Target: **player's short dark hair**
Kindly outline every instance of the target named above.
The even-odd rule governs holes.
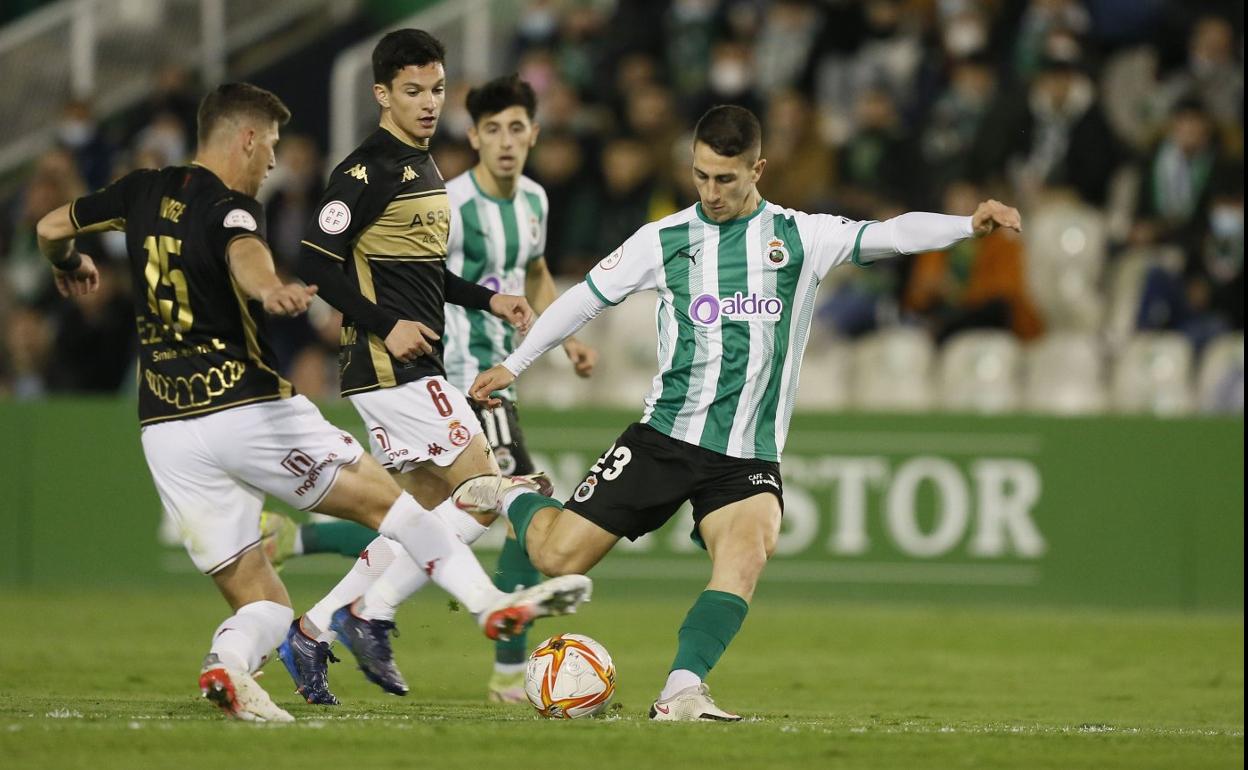
[[[466,106],[474,124],[489,115],[496,114],[512,106],[520,106],[524,108],[530,120],[534,118],[536,111],[536,95],[531,85],[514,74],[497,78],[469,91],[466,98]]]
[[[407,28],[393,31],[387,34],[377,43],[372,53],[372,62],[374,83],[389,86],[398,72],[408,66],[422,66],[432,63],[444,63],[446,54],[445,46],[436,38],[424,30]]]
[[[761,126],[759,120],[750,110],[736,105],[721,105],[710,108],[697,122],[694,133],[695,142],[701,142],[709,146],[716,154],[727,157],[736,157],[751,151],[758,153],[761,149]]]
[[[251,119],[263,121],[275,121],[280,125],[286,124],[291,116],[290,111],[278,96],[267,90],[248,83],[237,82],[222,84],[207,94],[200,103],[197,118],[197,136],[199,144],[204,144],[221,121],[228,119]]]

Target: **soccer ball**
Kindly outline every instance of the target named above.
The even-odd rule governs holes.
[[[600,643],[585,635],[567,633],[556,635],[542,642],[529,657],[526,672],[525,691],[530,702],[543,717],[569,719],[591,716],[604,710],[612,698],[615,688],[615,669],[610,655]]]

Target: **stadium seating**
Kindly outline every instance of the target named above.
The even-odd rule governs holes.
[[[898,327],[879,331],[866,336],[858,344],[854,352],[854,371],[852,377],[853,404],[856,408],[864,410],[895,411],[920,411],[930,408],[932,403],[932,389],[930,383],[930,371],[934,354],[932,342],[924,331],[908,327]]]
[[[1107,284],[1108,306],[1104,329],[1111,347],[1120,348],[1135,332],[1145,278],[1152,267],[1161,266],[1178,271],[1182,265],[1182,252],[1176,247],[1164,247],[1132,250],[1117,257]]]
[[[1019,378],[1021,363],[1021,350],[1014,336],[1004,331],[968,331],[957,335],[947,342],[939,361],[938,382],[940,406],[946,410],[990,414],[1009,412],[1017,409],[1019,402]]]
[[[1234,333],[1220,336],[1208,344],[1200,361],[1196,384],[1196,406],[1202,413],[1233,413],[1242,414],[1244,410],[1244,347],[1245,339],[1243,333]]]
[[[1128,413],[1150,413],[1162,416],[1173,416],[1185,414],[1191,411],[1193,404],[1191,380],[1192,350],[1186,338],[1175,332],[1139,333],[1125,345],[1115,362],[1112,387],[1113,405],[1115,410]]]
[[[1102,378],[1102,352],[1097,336],[1073,332],[1053,332],[1026,348],[1024,359],[1024,387],[1023,408],[1028,411],[1059,415],[1091,414],[1101,411],[1107,403]]]
[[[810,410],[844,410],[850,407],[851,399],[852,347],[815,326],[804,356],[796,400],[796,408]]]
[[[1067,197],[1055,197],[1038,204],[1029,217],[1024,233],[1027,249],[1027,277],[1029,292],[1038,304],[1051,330],[1093,331],[1099,328],[1104,310],[1099,284],[1105,259],[1106,227],[1103,214],[1094,208]]]

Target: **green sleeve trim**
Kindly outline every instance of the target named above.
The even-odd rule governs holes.
[[[851,257],[853,263],[860,267],[867,267],[871,265],[871,261],[865,263],[860,260],[860,247],[863,234],[866,228],[876,222],[866,222],[860,228],[857,234]]]
[[[615,306],[619,304],[619,302],[614,302],[606,298],[595,285],[590,275],[586,274],[586,282],[592,291],[601,301],[610,306]]]

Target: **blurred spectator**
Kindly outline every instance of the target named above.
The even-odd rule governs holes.
[[[716,6],[715,0],[674,0],[662,20],[662,29],[669,45],[665,46],[668,72],[679,103],[688,106],[693,99],[707,90],[711,56],[711,50],[714,42]],[[686,114],[686,119],[692,119]]]
[[[962,241],[947,251],[922,254],[915,256],[903,300],[903,308],[923,317],[938,342],[942,342],[957,332],[972,328],[995,328],[1011,330],[1022,340],[1033,339],[1042,332],[1042,324],[1037,310],[1027,295],[1022,237],[1010,231],[1000,229],[983,238]],[[969,216],[984,197],[976,186],[966,182],[955,182],[947,187],[941,210],[948,213]]]
[[[56,130],[57,144],[73,154],[78,170],[90,189],[99,189],[109,183],[114,148],[107,140],[101,130],[89,104],[81,100],[70,100],[63,108],[60,122]]]
[[[815,116],[810,104],[799,92],[781,89],[773,93],[765,117],[768,128],[764,135],[763,156],[768,162],[759,184],[760,191],[766,199],[786,207],[815,212],[827,205],[833,181],[832,176],[835,165],[835,156],[831,148],[819,139]],[[683,166],[677,172],[687,174]]]
[[[51,273],[37,246],[35,226],[42,216],[86,191],[71,154],[67,150],[55,149],[47,152],[38,159],[30,177],[6,207],[5,221],[0,222],[0,275],[9,295],[20,304],[43,304],[53,293]]]
[[[678,171],[672,168],[670,161],[672,144],[681,134],[681,125],[672,120],[674,106],[671,91],[656,83],[646,83],[629,92],[625,104],[625,124],[629,132],[644,143],[649,154],[651,166],[664,187],[671,187],[672,175]]]
[[[531,154],[526,173],[542,184],[547,193],[549,205],[549,219],[547,227],[546,260],[552,274],[559,275],[571,272],[571,265],[581,257],[577,250],[590,238],[582,233],[587,229],[587,224],[577,218],[573,210],[578,200],[588,194],[585,152],[576,136],[567,131],[547,130],[544,125],[539,139]]]
[[[572,263],[564,267],[579,273],[587,271],[595,263],[620,245],[642,224],[673,212],[675,208],[669,191],[661,189],[648,148],[636,137],[624,135],[609,140],[602,149],[600,160],[600,183],[573,203],[571,216],[585,225],[579,233]]]
[[[1077,37],[1083,36],[1091,27],[1091,16],[1080,0],[1029,0],[1018,24],[1018,31],[1012,47],[1014,73],[1019,82],[1029,82],[1046,67],[1045,60],[1051,53],[1048,49],[1048,42],[1052,33],[1061,32]]]
[[[27,305],[17,305],[5,316],[4,354],[0,359],[0,388],[16,400],[30,400],[46,395],[45,369],[48,363],[51,344],[51,327],[44,315],[34,308]]]
[[[886,89],[874,88],[862,92],[855,107],[856,131],[839,151],[839,182],[836,192],[839,212],[860,219],[882,219],[904,211],[909,196],[914,190],[914,151],[912,142],[903,130],[894,100]]]
[[[130,137],[139,134],[147,127],[163,116],[167,120],[175,121],[180,125],[182,137],[193,137],[196,127],[199,98],[196,93],[192,71],[180,62],[171,62],[161,69],[155,78],[155,90],[143,103],[132,111],[127,122],[126,133]],[[170,163],[182,162],[187,156],[186,151],[174,156]]]
[[[54,339],[48,359],[55,364],[47,368],[46,381],[49,392],[115,394],[128,382],[127,375],[133,367],[136,347],[133,306],[128,297],[123,269],[102,260],[97,262],[100,275],[100,285],[97,291],[61,302],[57,305],[53,314]]]
[[[919,138],[926,185],[925,205],[934,205],[937,193],[953,181],[970,176],[977,137],[984,128],[984,118],[992,102],[996,89],[996,77],[987,61],[979,55],[953,61],[948,87],[937,98],[928,115]]]
[[[1020,93],[1006,91],[984,125],[977,160],[978,176],[992,176],[1004,171],[1011,183],[1018,202],[1025,205],[1046,187],[1070,187],[1091,205],[1103,206],[1106,200],[1109,181],[1119,162],[1120,152],[1098,103],[1095,85],[1085,71],[1078,42],[1068,35],[1059,34],[1050,37],[1048,54],[1041,60],[1039,71],[1028,89]]]
[[[710,107],[720,104],[736,104],[761,114],[761,105],[756,95],[757,73],[751,47],[742,41],[722,40],[715,44],[712,50],[706,89],[691,101],[690,121],[694,121]]]
[[[1207,228],[1203,237],[1195,247],[1186,249],[1183,270],[1177,273],[1158,264],[1149,270],[1145,279],[1137,325],[1142,330],[1168,329],[1183,332],[1198,350],[1216,335],[1229,329],[1243,329],[1244,278],[1243,271],[1244,236],[1244,204],[1242,167],[1220,173],[1206,214]]]
[[[1196,98],[1221,128],[1234,135],[1231,142],[1238,141],[1242,153],[1242,126],[1244,81],[1243,62],[1237,59],[1235,48],[1235,34],[1230,22],[1219,16],[1203,16],[1196,21],[1189,36],[1188,57],[1181,67],[1164,79],[1159,92],[1164,101],[1171,103],[1188,98]]]
[[[278,165],[262,190],[268,198],[266,202],[267,230],[268,240],[278,266],[290,272],[299,252],[304,230],[313,219],[321,195],[323,158],[313,139],[303,135],[287,136],[278,146]]]
[[[1131,234],[1131,242],[1136,245],[1147,245],[1159,242],[1175,242],[1189,249],[1195,249],[1206,226],[1206,213],[1212,178],[1218,159],[1211,120],[1196,100],[1188,100],[1178,104],[1172,112],[1166,134],[1142,168],[1140,189],[1137,205],[1137,218]]]
[[[776,90],[802,86],[810,81],[812,56],[821,33],[822,17],[818,6],[808,0],[777,0],[766,6],[762,26],[755,43],[755,54],[757,65],[757,85],[760,93],[769,94]]]

